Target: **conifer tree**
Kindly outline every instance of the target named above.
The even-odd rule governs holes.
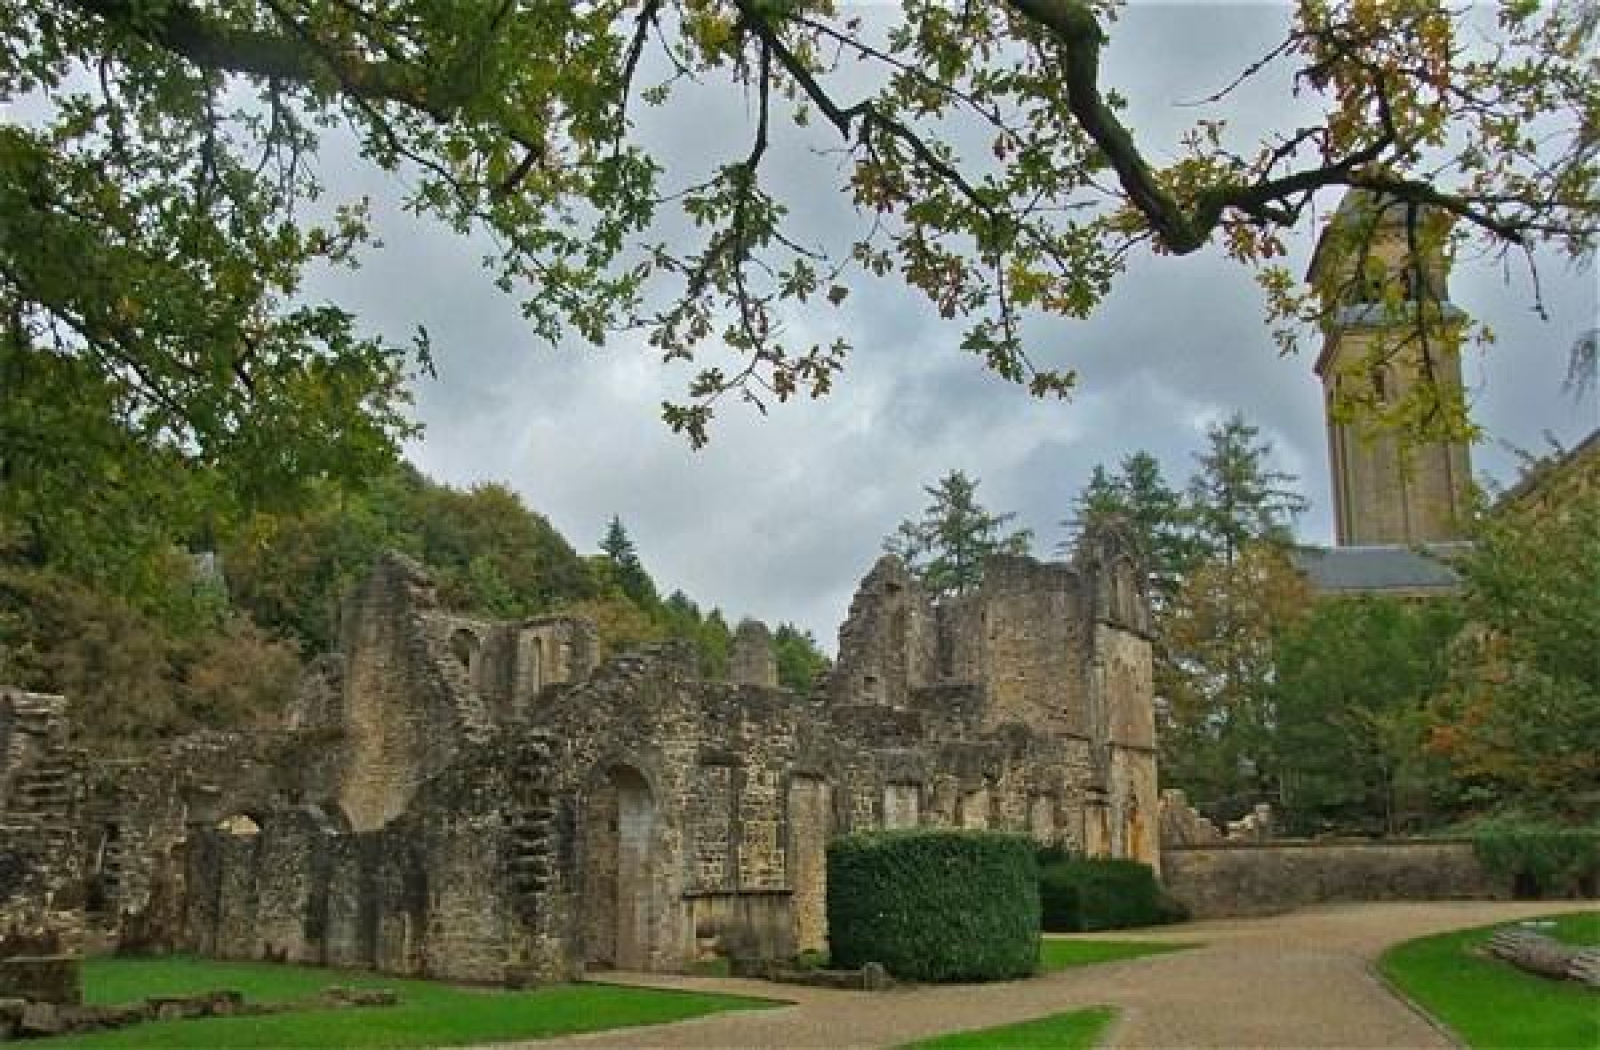
[[[1028,554],[1032,534],[1027,530],[1006,531],[1015,513],[993,514],[976,501],[977,482],[956,469],[923,490],[933,499],[919,520],[904,520],[894,534],[884,540],[884,551],[899,556],[930,592],[941,595],[960,594],[973,590],[981,580],[985,561],[994,554]]]
[[[613,515],[608,524],[606,533],[600,544],[601,550],[614,568],[618,585],[624,594],[642,608],[647,610],[657,602],[655,585],[639,559],[636,549],[619,516]]]

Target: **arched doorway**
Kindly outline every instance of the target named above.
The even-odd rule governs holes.
[[[592,967],[640,970],[650,969],[652,949],[656,944],[655,928],[660,915],[655,890],[656,803],[647,780],[633,767],[619,766],[612,768],[590,793],[584,809],[583,899],[582,904],[585,965]]]

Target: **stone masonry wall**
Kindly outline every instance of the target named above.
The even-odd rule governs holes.
[[[839,633],[839,657],[825,687],[833,699],[840,702],[873,703],[891,707],[905,706],[912,690],[936,682],[938,639],[932,606],[918,583],[898,559],[885,555],[864,578]]]
[[[547,747],[536,734],[531,746],[509,749],[500,741],[463,750],[455,768],[420,785],[408,813],[377,830],[352,832],[314,808],[282,809],[260,819],[192,826],[186,878],[189,886],[185,947],[224,958],[263,959],[375,968],[384,972],[496,983],[521,973],[526,979],[559,980],[574,975],[560,941],[569,935],[550,917],[562,907],[552,901],[547,871],[558,846],[543,825]],[[506,763],[508,752],[521,760]]]
[[[1085,604],[1077,574],[1067,566],[1041,564],[1028,558],[1004,557],[990,560],[978,598],[983,608],[981,642],[983,652],[979,680],[986,690],[985,728],[1014,723],[1026,725],[1039,732],[1089,735],[1085,669],[1088,658],[1090,621],[1083,614]]]
[[[734,632],[729,659],[729,680],[735,683],[775,689],[779,685],[777,664],[772,635],[765,625],[755,620],[745,619],[740,622]]]
[[[1281,843],[1169,848],[1162,852],[1163,881],[1167,891],[1197,919],[1270,914],[1312,904],[1339,902],[1458,899],[1500,899],[1511,896],[1509,884],[1488,874],[1478,862],[1470,843],[1435,841],[1394,841],[1379,843]]]
[[[472,980],[554,979],[591,967],[680,970],[710,953],[774,958],[825,945],[825,844],[848,831],[912,825],[1003,829],[1086,851],[1154,859],[1157,816],[1147,628],[1140,594],[1112,542],[1066,566],[1004,559],[977,594],[935,605],[898,561],[885,558],[866,577],[841,630],[839,663],[811,698],[776,688],[769,637],[751,626],[741,628],[733,682],[699,681],[692,652],[677,644],[652,647],[594,666],[589,632],[572,620],[487,623],[437,609],[427,577],[401,558],[385,558],[345,609],[343,657],[319,662],[297,708],[291,741],[325,740],[332,761],[282,755],[279,780],[245,799],[187,807],[187,942],[199,951],[237,957],[281,957]]]
[[[67,703],[63,697],[0,687],[0,956],[71,953],[82,950],[86,884],[82,869],[81,829],[75,818],[82,801],[84,754],[70,747],[67,737]]]

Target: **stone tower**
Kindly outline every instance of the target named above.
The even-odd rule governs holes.
[[[1407,205],[1366,191],[1350,190],[1319,239],[1307,278],[1323,301],[1324,342],[1314,369],[1323,383],[1338,545],[1405,545],[1461,539],[1467,518],[1471,467],[1466,445],[1460,441],[1403,439],[1395,433],[1378,433],[1360,417],[1376,417],[1431,379],[1441,403],[1459,409],[1462,390],[1458,339],[1466,316],[1447,299],[1449,216],[1438,210]]]

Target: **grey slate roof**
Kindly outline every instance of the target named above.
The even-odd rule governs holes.
[[[1291,560],[1307,577],[1316,592],[1329,594],[1387,593],[1451,593],[1460,587],[1460,579],[1446,562],[1470,549],[1470,543],[1451,542],[1412,547],[1395,545],[1298,548],[1291,552]]]

